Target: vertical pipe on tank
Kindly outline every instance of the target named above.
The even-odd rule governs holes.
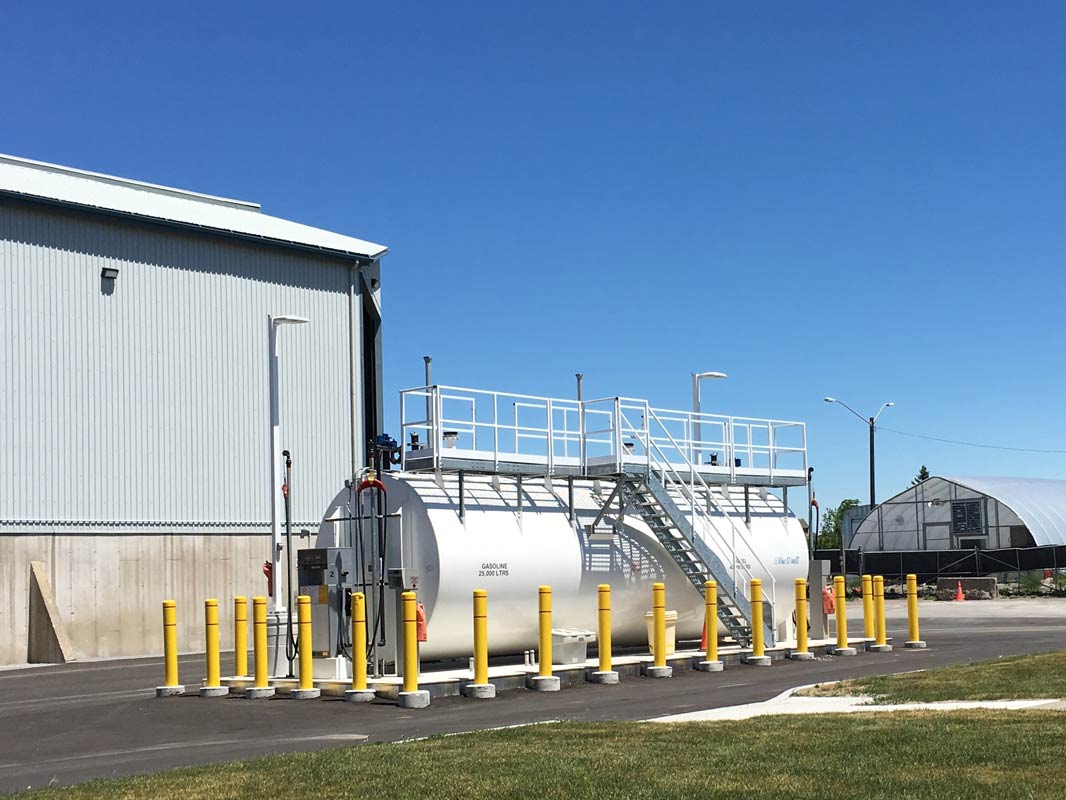
[[[432,357],[428,355],[423,357],[425,377],[424,384],[427,388],[426,401],[427,439],[433,447],[438,439],[434,436],[433,415],[433,407],[432,392],[428,389],[432,384]]]
[[[568,486],[568,517],[570,522],[572,523],[575,515],[574,498],[574,480],[573,476],[569,476],[567,480]]]
[[[465,525],[465,474],[464,470],[458,470],[459,512],[460,521]]]

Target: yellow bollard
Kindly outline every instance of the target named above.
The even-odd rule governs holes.
[[[253,598],[253,639],[254,661],[254,685],[245,689],[244,696],[249,699],[258,699],[270,697],[275,694],[275,690],[269,683],[267,645],[267,601],[265,597],[259,596]]]
[[[165,685],[156,688],[156,697],[162,697],[182,695],[184,691],[184,686],[178,683],[177,636],[176,605],[175,600],[164,600],[162,604],[163,614],[163,629],[165,673]]]
[[[762,586],[761,579],[753,578],[750,583],[750,594],[752,649],[751,654],[744,659],[745,663],[760,666],[770,666],[770,658],[765,655],[764,613]]]
[[[861,575],[861,581],[863,608],[864,632],[864,637],[872,640],[875,636],[875,613],[873,595],[873,581],[871,575]]]
[[[483,590],[473,590],[473,611],[474,657],[475,661],[474,678],[474,684],[484,685],[488,683],[488,654],[487,631],[487,591]]]
[[[220,679],[220,645],[219,636],[218,605],[217,599],[206,599],[205,604],[206,667],[207,675],[199,693],[202,697],[213,697],[226,695],[229,691],[228,687],[221,686]]]
[[[666,610],[665,589],[665,584],[661,582],[655,582],[652,587],[653,642],[652,650],[653,662],[651,666],[646,666],[644,671],[646,676],[659,678],[672,676],[672,668],[666,664],[666,625],[665,614]]]
[[[247,597],[237,595],[234,599],[234,635],[235,669],[234,673],[236,677],[247,677],[248,673],[247,644]]]
[[[417,597],[415,591],[404,591],[402,597],[403,639],[404,644],[403,667],[403,685],[399,697],[400,706],[406,708],[421,708],[429,705],[430,699],[429,692],[418,688],[419,664],[417,625]]]
[[[908,639],[905,644],[905,648],[921,649],[926,647],[926,643],[920,639],[918,612],[918,595],[917,578],[915,574],[907,574],[906,579],[906,588],[908,611]]]
[[[550,586],[542,585],[538,590],[539,649],[538,674],[542,677],[552,676],[552,641],[551,637],[552,619],[552,591]]]
[[[867,646],[868,650],[874,652],[887,652],[892,650],[892,646],[887,643],[885,615],[884,592],[884,577],[879,575],[873,577],[873,596],[874,612],[875,642]]]
[[[528,683],[529,687],[538,691],[557,691],[560,687],[560,679],[552,674],[552,588],[547,585],[541,585],[538,589],[538,617],[539,637],[538,674],[529,678]]]
[[[474,655],[473,682],[461,687],[461,691],[465,696],[477,699],[490,699],[496,696],[495,686],[488,681],[488,645],[487,622],[487,591],[482,589],[474,589],[473,594],[473,623]]]
[[[611,599],[611,588],[609,584],[599,584],[598,589],[598,669],[587,676],[589,681],[601,684],[617,684],[619,678],[618,673],[612,669]]]
[[[292,699],[312,699],[320,696],[320,690],[313,685],[312,628],[311,615],[311,598],[307,595],[298,595],[297,600],[298,642],[298,671],[299,677],[298,688],[291,690]]]
[[[345,700],[349,702],[368,702],[373,700],[377,694],[374,690],[367,687],[367,640],[365,594],[359,592],[351,594],[351,631],[352,653],[352,685],[345,693]]]
[[[665,611],[665,583],[658,582],[653,584],[653,646],[654,666],[661,667],[666,666],[666,634]]]
[[[717,595],[717,583],[713,580],[707,580],[704,586],[705,602],[704,627],[706,642],[706,655],[705,660],[697,663],[697,669],[701,671],[712,672],[722,671],[723,665],[718,656],[718,642]]]
[[[846,611],[845,607],[846,595],[845,577],[837,575],[834,579],[834,587],[836,614],[836,626],[837,646],[832,654],[842,656],[852,656],[857,654],[855,648],[848,646]]]
[[[796,648],[787,655],[790,659],[799,661],[812,660],[814,656],[808,650],[808,615],[807,582],[804,578],[795,578],[795,608],[796,630]]]

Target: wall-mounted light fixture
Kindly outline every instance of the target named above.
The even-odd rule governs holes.
[[[118,268],[112,267],[105,267],[101,269],[100,277],[105,280],[113,280],[117,279],[119,272]]]

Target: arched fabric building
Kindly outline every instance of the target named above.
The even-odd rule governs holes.
[[[910,487],[874,508],[858,527],[849,547],[866,551],[895,551],[1003,548],[1066,545],[1066,481],[1034,478],[936,476]]]

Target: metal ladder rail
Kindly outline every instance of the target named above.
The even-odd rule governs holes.
[[[735,521],[713,497],[708,486],[666,427],[651,408],[645,403],[644,410],[645,429],[638,429],[622,414],[618,415],[619,421],[628,426],[630,430],[621,432],[643,441],[648,459],[648,476],[652,475],[654,468],[662,475],[661,483],[665,500],[673,507],[675,516],[672,520],[675,524],[686,516],[669,495],[666,478],[667,472],[676,479],[673,483],[680,487],[687,497],[692,513],[692,522],[688,524],[692,544],[700,543],[719,565],[720,560],[707,545],[704,532],[711,531],[720,538],[723,551],[731,553],[734,569],[733,574],[722,572],[730,575],[727,593],[738,607],[742,609],[745,621],[750,620],[750,600],[737,588],[736,576],[737,560],[735,543],[726,543],[708,514],[704,513],[697,500],[694,483],[698,482],[704,489],[708,500],[730,524],[734,537],[740,529]],[[653,418],[689,469],[690,479],[687,483],[670,461],[660,445],[650,434],[649,422]],[[741,531],[741,539],[754,559],[770,578],[771,598],[769,602],[771,613],[764,616],[766,633],[770,642],[774,641],[773,606],[776,595],[776,584],[771,573],[764,565],[745,535]],[[749,567],[739,564],[747,578],[744,584],[749,585],[753,574]],[[700,518],[702,531],[697,531],[694,523],[696,518]],[[703,592],[703,585],[697,585],[697,589]],[[690,581],[697,584],[690,574]]]
[[[731,554],[734,568],[727,572],[731,584],[735,587],[737,583],[736,574],[739,568],[745,578],[744,584],[749,586],[754,574],[744,563],[738,563],[736,556],[736,539],[739,532],[741,541],[761,567],[769,574],[738,524],[711,496],[709,487],[699,474],[653,410],[645,404],[645,420],[654,419],[688,467],[689,477],[687,481],[676,469],[659,444],[651,435],[647,427],[641,429],[635,428],[623,414],[619,420],[629,428],[621,433],[638,438],[644,446],[648,457],[649,471],[658,471],[662,477],[661,482],[666,486],[668,473],[673,484],[682,488],[691,511],[692,521],[690,525],[693,535],[702,539],[716,538],[721,552]],[[710,501],[729,524],[733,535],[733,542],[727,540],[697,502],[694,485],[697,481],[704,489]],[[771,583],[771,598],[775,598],[775,586]],[[699,528],[695,524],[696,518],[700,520]]]
[[[696,490],[697,486],[703,489],[706,499],[728,523],[735,539],[738,534],[741,542],[758,565],[770,579],[770,604],[776,603],[776,582],[772,573],[762,561],[743,528],[714,497],[710,487],[703,478],[651,407],[646,412],[655,421],[666,436],[672,446],[679,454],[688,468],[690,479],[687,483],[669,461],[659,444],[648,433],[648,440],[654,447],[660,459],[678,479],[678,483],[688,495],[686,499],[692,507],[694,517],[699,517],[703,523],[702,528],[714,532],[719,538],[723,547],[731,553],[736,564],[736,544],[726,542],[711,519],[699,505]],[[749,585],[753,574],[750,569],[744,568]],[[647,447],[650,463],[651,459],[651,449]]]
[[[642,518],[696,589],[702,594],[705,589],[705,579],[727,576],[720,582],[718,616],[737,642],[747,645],[750,635],[750,605],[742,594],[737,593],[721,560],[707,545],[676,521],[686,517],[671,499],[663,484],[654,475],[645,481],[627,481],[628,488],[625,493],[627,502],[637,509]]]

